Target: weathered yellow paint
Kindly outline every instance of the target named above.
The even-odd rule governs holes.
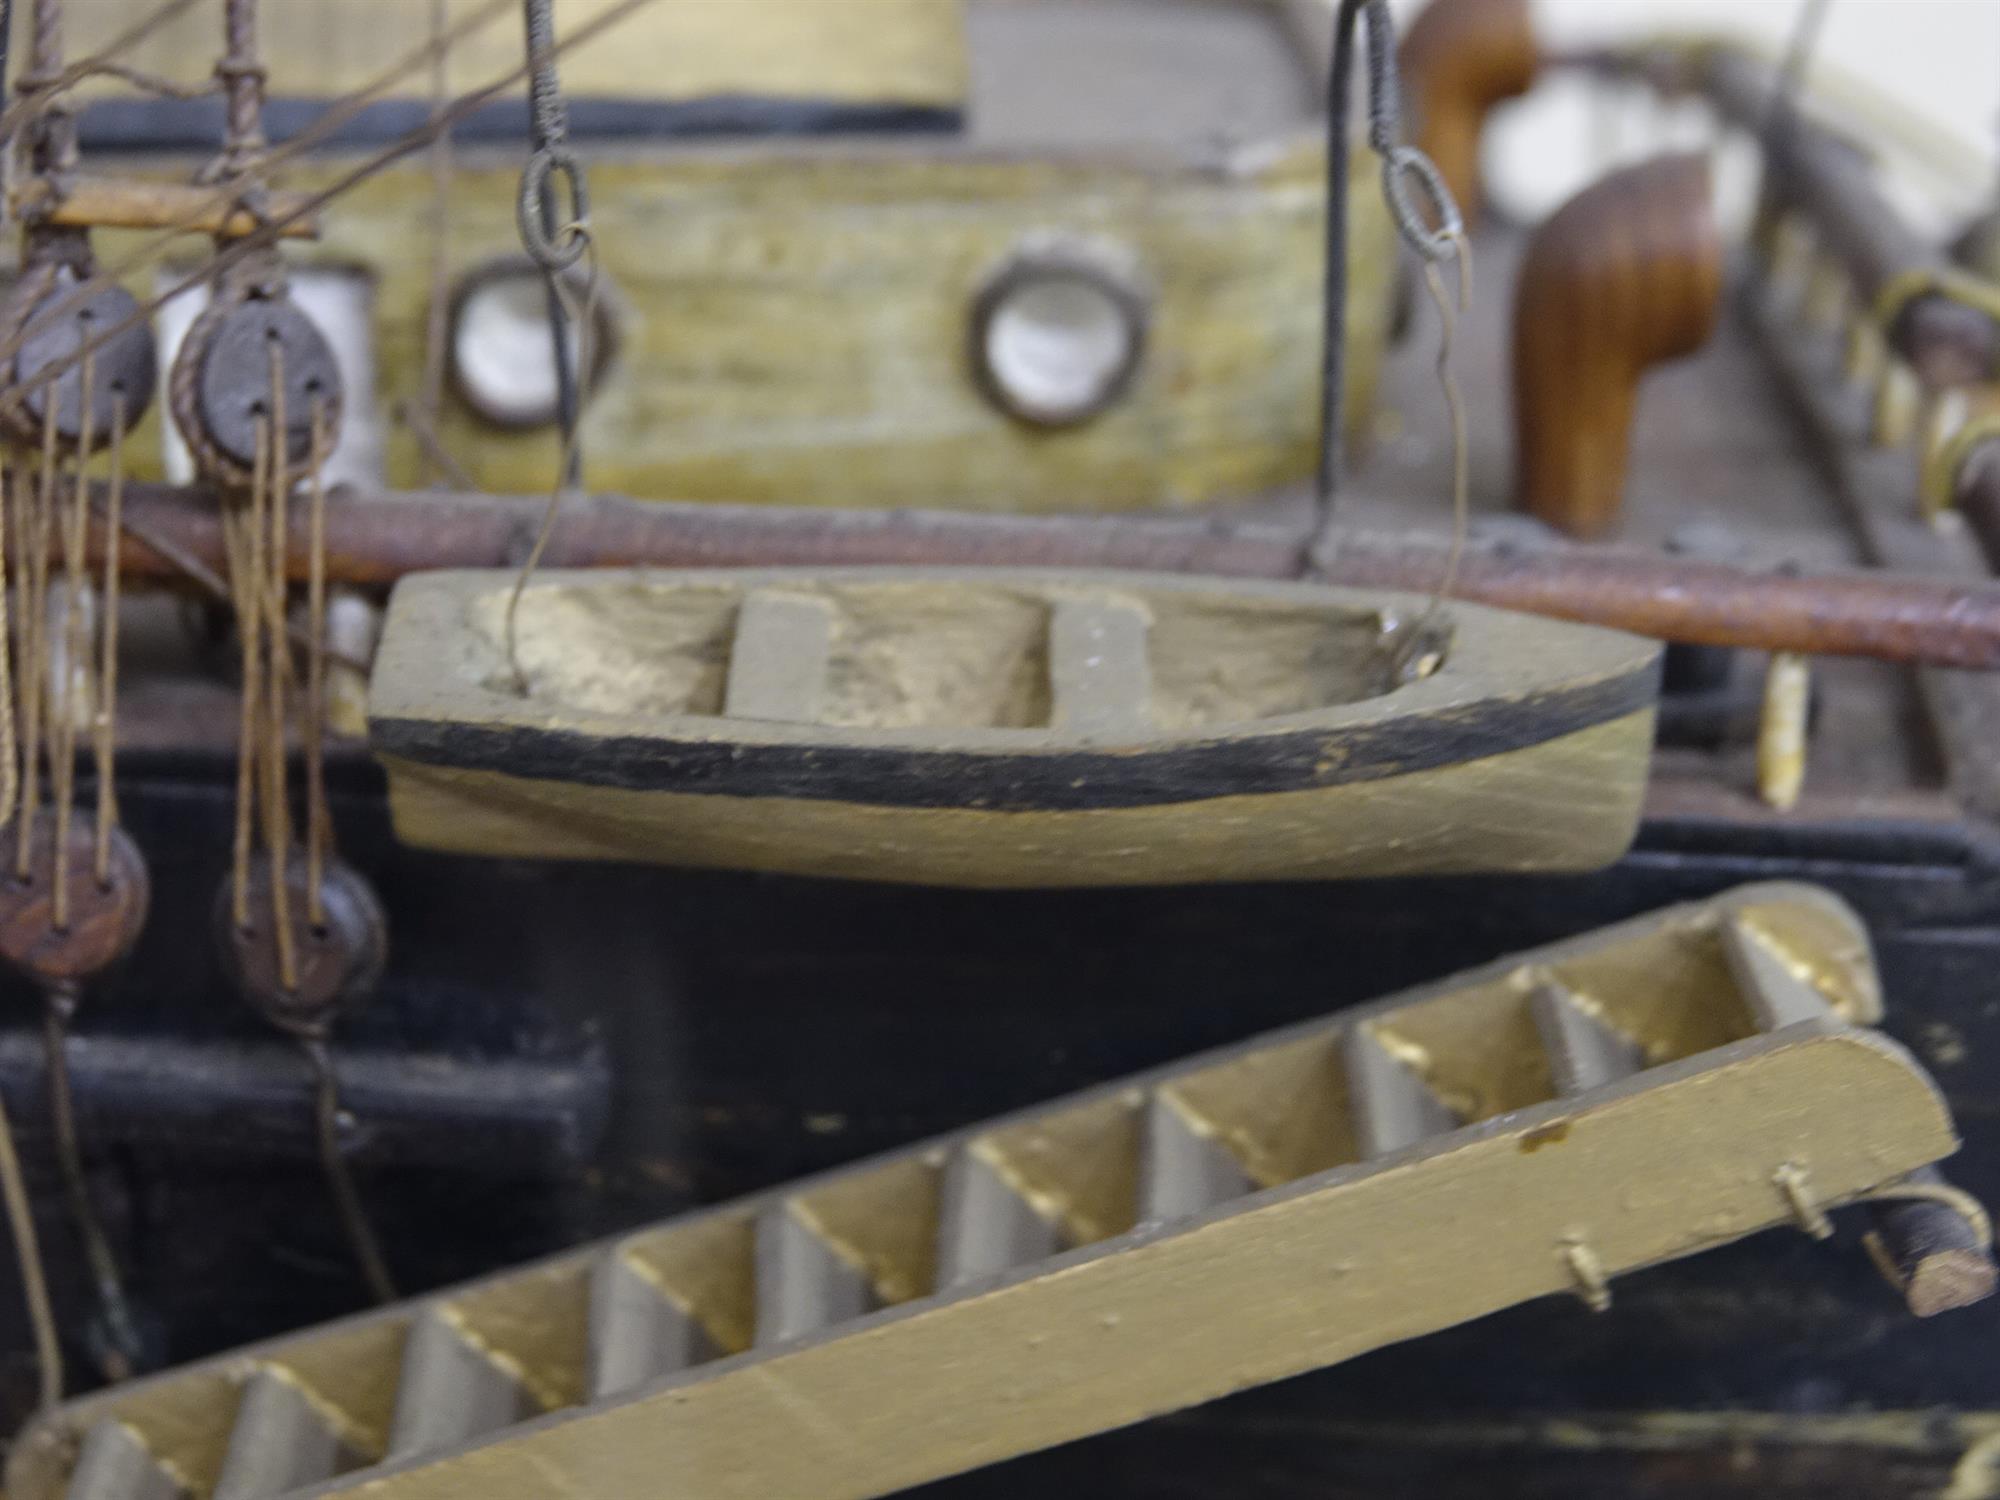
[[[620,331],[614,365],[589,409],[583,431],[593,485],[649,497],[854,506],[914,505],[1023,511],[1112,510],[1234,498],[1306,477],[1317,441],[1324,152],[1307,142],[1265,161],[1204,169],[1180,158],[1100,155],[1034,160],[914,142],[870,148],[848,143],[592,153],[593,224],[603,283]],[[1001,414],[975,386],[968,345],[968,314],[980,283],[1024,236],[1049,229],[1082,233],[1127,247],[1156,297],[1146,353],[1130,391],[1114,409],[1075,430],[1038,431]],[[324,239],[301,256],[375,268],[382,401],[393,404],[419,395],[429,282],[422,230],[429,180],[412,168],[382,174],[327,212]],[[1368,405],[1390,310],[1388,226],[1373,172],[1357,169],[1352,201],[1357,249],[1348,323],[1350,424]],[[460,166],[451,196],[450,259],[462,271],[519,252],[515,216],[519,161],[487,154]],[[504,433],[452,398],[441,423],[443,441],[482,487],[511,493],[551,482],[557,445],[551,432]],[[398,428],[389,462],[394,483],[416,479],[416,439]],[[309,188],[324,169],[293,179]]]
[[[967,75],[960,0],[654,0],[610,29],[565,51],[558,62],[564,86],[575,97],[675,100],[731,94],[844,102],[956,107],[964,100]],[[429,30],[429,0],[283,0],[261,7],[260,39],[275,96],[328,98],[359,89],[424,45]],[[126,57],[135,66],[192,84],[208,75],[219,47],[220,5],[203,3],[161,28]],[[513,6],[453,48],[446,83],[453,94],[479,88],[521,66],[524,52],[520,9]],[[65,0],[66,37],[72,56],[102,48],[143,14],[128,0]],[[588,24],[617,0],[555,0],[558,37]],[[423,97],[430,88],[429,63],[421,63],[388,92],[391,97]],[[488,0],[446,0],[448,25],[471,17]]]
[[[1170,146],[1002,147],[979,133],[584,145],[601,284],[618,328],[616,359],[587,411],[583,433],[592,485],[648,497],[847,506],[917,505],[1002,511],[1105,511],[1226,501],[1308,478],[1317,446],[1325,153],[1310,123],[1294,134],[1222,145],[1199,132]],[[955,107],[967,96],[968,61],[959,0],[660,0],[562,59],[570,93],[654,101],[729,94]],[[1001,413],[974,381],[968,322],[977,289],[1024,238],[1049,230],[1094,239],[1122,250],[1153,297],[1147,345],[1134,382],[1111,410],[1073,429],[1041,431]],[[367,269],[376,279],[377,404],[392,414],[421,394],[431,283],[431,175],[422,154],[406,158],[326,208],[322,241],[293,258]],[[268,8],[265,31],[276,94],[332,95],[423,40],[416,0],[317,0]],[[1347,426],[1361,440],[1391,311],[1392,236],[1371,154],[1359,151],[1352,176]],[[520,253],[515,211],[522,151],[494,145],[458,151],[446,231],[454,278]],[[439,423],[443,443],[480,487],[515,493],[547,487],[559,461],[554,433],[502,431],[449,395]],[[198,7],[138,58],[166,73],[199,73],[215,51],[215,17]],[[129,21],[120,0],[80,0],[70,23],[73,52]],[[483,77],[519,55],[511,22],[464,52],[461,74]],[[415,433],[390,422],[387,479],[409,485],[426,477]],[[284,173],[286,188],[318,189],[354,163],[321,156]],[[153,158],[93,165],[184,180],[200,163]],[[610,0],[562,6],[558,29],[571,31]],[[127,253],[133,236],[99,235],[106,261]],[[156,426],[132,448],[143,460],[158,450]],[[1320,68],[1304,42],[1298,59],[1307,79]],[[422,73],[393,93],[423,98]]]

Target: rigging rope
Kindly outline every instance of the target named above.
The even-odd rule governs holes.
[[[518,693],[525,697],[529,686],[518,655],[518,612],[523,593],[542,559],[556,523],[563,495],[582,488],[583,456],[579,427],[581,408],[594,365],[599,269],[589,223],[587,183],[581,162],[567,144],[568,115],[553,61],[557,51],[550,0],[524,0],[532,150],[522,175],[517,205],[520,234],[526,251],[544,273],[560,436],[558,474],[534,542],[508,597],[504,619],[505,650]],[[589,258],[580,311],[572,302],[567,279],[574,266]],[[568,184],[568,218],[559,220],[554,183],[559,174]],[[577,330],[574,346],[568,333]]]
[[[99,347],[148,317],[175,296],[212,278],[251,250],[274,243],[277,234],[377,170],[428,141],[437,126],[426,125],[391,142],[340,183],[294,211],[273,216],[230,249],[241,253],[225,260],[226,252],[187,274],[119,324],[92,336],[72,358]],[[238,193],[237,185],[223,185],[194,203],[178,221],[148,237],[123,258],[85,279],[0,344],[0,367],[13,357],[24,340],[79,311],[96,294],[150,264],[216,210],[229,206]],[[286,162],[322,143],[428,58],[437,42],[428,42],[329,107],[312,125],[245,168],[240,182],[262,185]],[[524,75],[518,70],[454,102],[442,124],[443,128],[482,106]],[[452,28],[443,45],[450,46],[512,8],[513,0],[490,0]],[[72,367],[58,362],[8,396],[15,403]]]
[[[22,402],[72,368],[83,352],[99,350],[183,292],[212,281],[253,255],[274,245],[281,233],[433,139],[435,135],[489,104],[528,73],[525,63],[456,99],[440,120],[414,128],[369,155],[330,184],[284,210],[268,215],[257,229],[214,254],[206,264],[178,277],[131,313],[85,339],[64,361],[53,361],[28,380],[17,382],[0,396],[0,416],[18,409]],[[17,352],[23,339],[81,308],[90,295],[145,266],[216,209],[230,204],[233,194],[225,187],[192,208],[176,225],[146,240],[121,262],[97,272],[4,341],[0,341],[0,367]],[[552,56],[588,42],[657,0],[620,0],[556,42]],[[277,165],[335,128],[325,116],[315,126],[268,153],[244,179],[263,182]],[[429,44],[347,101],[352,114],[430,54]]]
[[[1427,264],[1449,257],[1463,238],[1463,218],[1437,168],[1422,151],[1401,142],[1400,87],[1396,65],[1393,24],[1385,0],[1343,0],[1335,22],[1333,58],[1328,91],[1326,242],[1323,276],[1322,380],[1316,498],[1321,544],[1325,541],[1341,476],[1344,455],[1345,347],[1348,239],[1349,122],[1355,29],[1365,16],[1367,31],[1369,142],[1381,160],[1382,188],[1400,238]],[[1426,202],[1419,204],[1413,186]]]
[[[423,383],[420,404],[421,422],[410,424],[418,430],[425,484],[434,484],[453,467],[437,437],[448,365],[450,278],[451,266],[449,208],[454,159],[450,129],[439,124],[448,106],[448,55],[438,43],[447,28],[447,0],[430,0],[430,30],[435,49],[431,58],[431,121],[438,127],[429,147],[430,189],[430,282],[426,312]]]

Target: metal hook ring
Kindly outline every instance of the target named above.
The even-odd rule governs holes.
[[[529,159],[522,173],[517,207],[519,232],[527,254],[546,272],[560,273],[576,265],[587,251],[588,194],[582,166],[576,155],[565,146],[552,145],[539,148]],[[544,220],[543,199],[558,172],[568,185],[569,214],[557,218],[553,226]]]
[[[1453,255],[1464,232],[1463,218],[1450,190],[1435,164],[1423,151],[1409,145],[1397,145],[1383,159],[1383,186],[1401,237],[1427,261],[1436,262]],[[1433,229],[1410,192],[1409,181],[1415,179],[1437,224]]]

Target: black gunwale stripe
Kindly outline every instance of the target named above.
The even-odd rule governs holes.
[[[671,142],[733,137],[768,139],[865,136],[963,135],[964,111],[955,105],[747,94],[716,94],[681,100],[581,95],[570,102],[572,136],[588,141]],[[90,101],[80,112],[80,141],[86,148],[115,152],[172,154],[215,149],[224,125],[221,100],[117,98]],[[313,149],[322,153],[384,145],[426,125],[432,105],[423,98],[387,98],[367,106]],[[519,97],[495,100],[454,123],[451,137],[460,144],[513,143],[527,140],[527,110]],[[266,132],[276,145],[312,128],[332,108],[332,100],[281,94],[266,105]]]
[[[1521,696],[1498,696],[1422,715],[1343,727],[1302,729],[1161,746],[1031,752],[820,743],[780,744],[675,740],[643,735],[596,735],[570,730],[387,717],[371,720],[371,744],[376,753],[430,766],[613,789],[754,798],[775,797],[905,808],[959,808],[1014,812],[1128,808],[1310,790],[1383,779],[1480,759],[1542,743],[1655,706],[1657,665],[1650,662],[1612,677]]]

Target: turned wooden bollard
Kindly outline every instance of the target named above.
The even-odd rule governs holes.
[[[1703,156],[1677,154],[1614,172],[1572,198],[1534,232],[1518,275],[1512,334],[1518,506],[1572,536],[1594,536],[1611,529],[1620,508],[1638,385],[1650,367],[1699,349],[1714,328],[1720,300],[1722,244],[1712,204],[1708,163]]]

